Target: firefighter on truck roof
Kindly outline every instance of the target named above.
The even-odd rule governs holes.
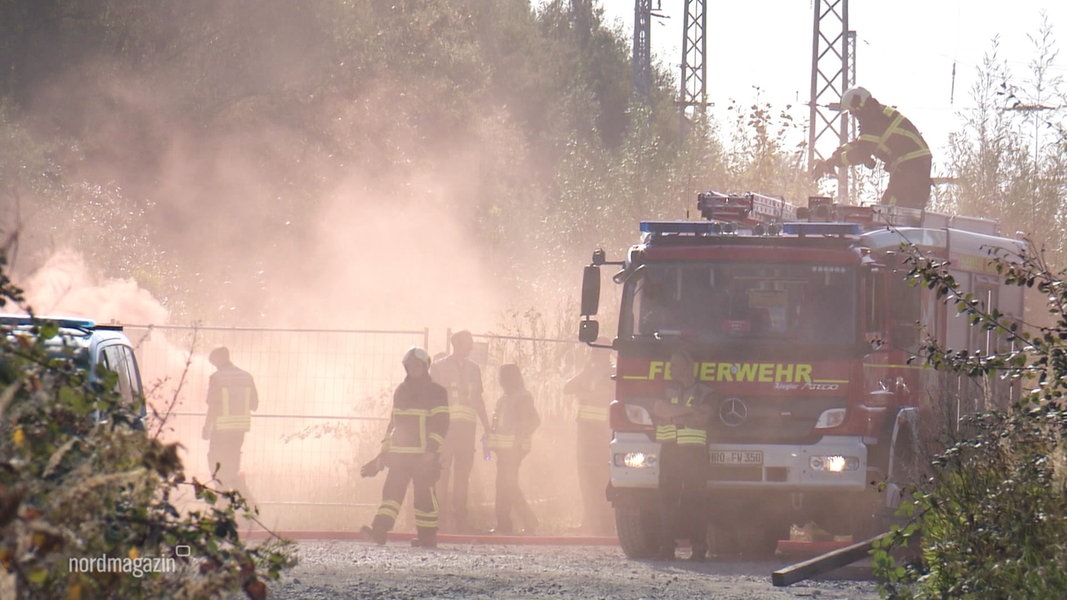
[[[450,337],[452,353],[434,364],[431,373],[433,380],[447,389],[451,420],[449,432],[445,441],[442,458],[443,473],[438,488],[441,494],[443,527],[446,531],[469,532],[468,513],[468,490],[476,449],[476,427],[480,420],[484,433],[489,431],[489,420],[484,400],[481,370],[477,363],[469,359],[473,346],[473,337],[469,331],[461,330]]]
[[[436,547],[438,523],[438,506],[434,485],[440,474],[440,452],[449,427],[449,410],[446,390],[429,378],[430,358],[424,348],[412,347],[404,355],[402,360],[407,376],[395,391],[391,416],[381,454],[361,469],[363,477],[372,476],[385,467],[388,471],[382,493],[382,502],[370,526],[361,527],[363,535],[379,544],[384,544],[398,516],[409,482],[413,486],[415,520],[417,535],[411,545],[430,548]]]
[[[670,384],[666,391],[666,397],[654,404],[651,415],[660,449],[659,505],[660,515],[660,546],[656,558],[660,560],[675,560],[675,535],[682,529],[690,542],[692,550],[689,560],[700,562],[706,559],[708,523],[706,501],[709,463],[708,434],[712,412],[712,389],[694,378],[694,360],[686,350],[677,349],[672,352],[670,363]]]
[[[881,160],[889,174],[889,181],[880,203],[919,209],[925,208],[930,196],[932,156],[928,145],[916,127],[894,107],[881,104],[864,87],[854,87],[845,91],[841,99],[841,108],[855,116],[858,121],[860,136],[841,146],[826,161],[817,161],[812,168],[812,175],[817,178],[836,174],[836,167],[862,164],[873,168],[875,158]]]

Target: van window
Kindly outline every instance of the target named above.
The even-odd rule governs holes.
[[[141,407],[143,392],[135,357],[131,348],[116,344],[104,347],[101,355],[104,366],[116,373],[118,377],[116,390],[124,401],[130,406]]]

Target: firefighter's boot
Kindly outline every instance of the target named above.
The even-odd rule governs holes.
[[[437,528],[417,528],[417,537],[411,540],[412,547],[428,548],[432,549],[437,547]]]
[[[388,536],[386,530],[378,527],[362,526],[361,531],[364,538],[373,541],[379,545],[383,545],[386,543]]]

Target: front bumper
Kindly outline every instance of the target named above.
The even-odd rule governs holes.
[[[867,448],[860,438],[848,436],[826,436],[813,445],[709,444],[709,451],[721,461],[709,464],[709,488],[716,490],[740,490],[753,489],[788,492],[861,492],[867,489]],[[611,485],[615,488],[657,488],[659,476],[659,443],[650,440],[644,433],[616,433],[611,444]],[[828,464],[828,457],[845,457],[848,465],[842,470],[836,471],[816,468]],[[725,464],[725,460],[735,460],[737,464]]]

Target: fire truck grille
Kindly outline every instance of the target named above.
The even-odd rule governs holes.
[[[821,436],[813,430],[820,415],[827,409],[845,406],[842,398],[811,398],[743,397],[733,396],[721,399],[712,415],[711,441],[721,443],[788,443],[803,444],[816,442]]]

